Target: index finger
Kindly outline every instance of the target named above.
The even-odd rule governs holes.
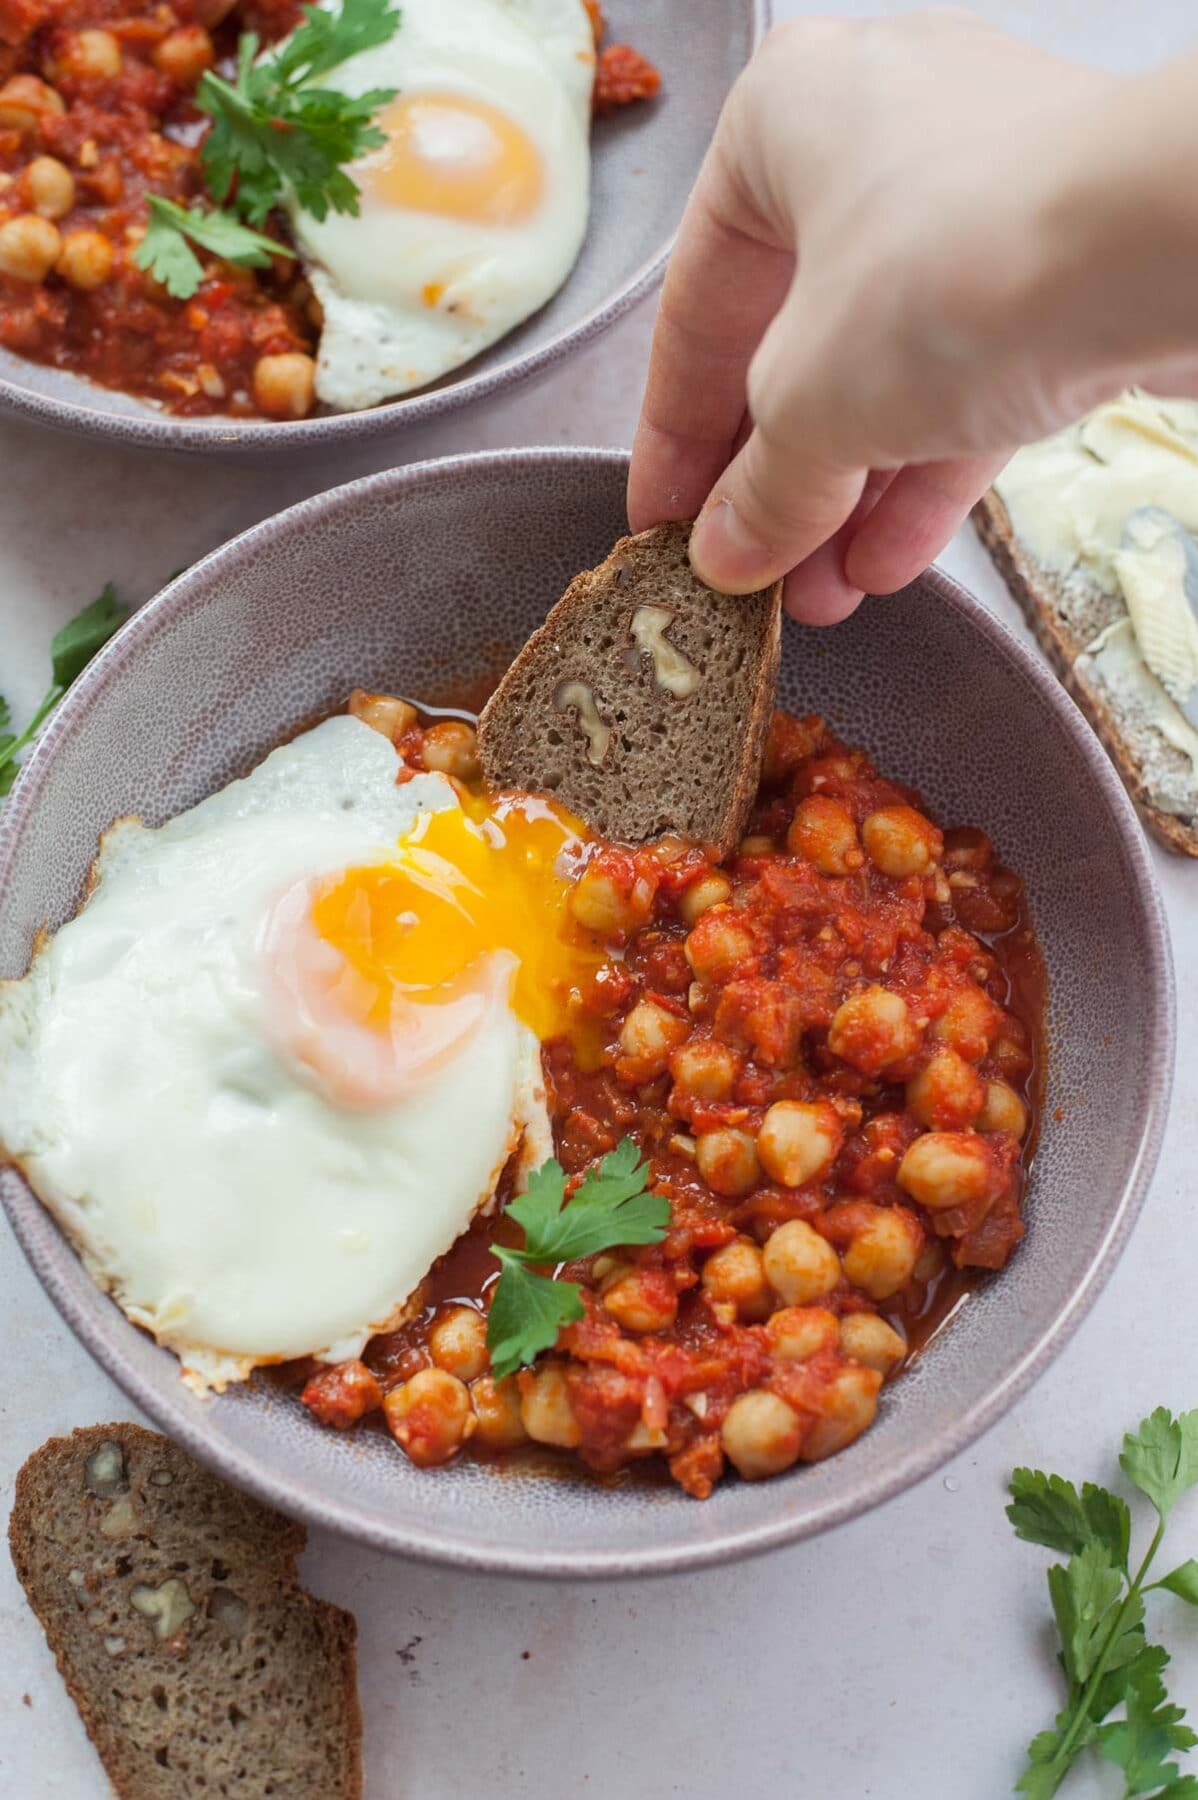
[[[685,213],[664,285],[653,337],[646,389],[633,449],[627,499],[631,528],[636,532],[664,520],[692,517],[732,457],[745,410],[747,366],[764,331],[781,304],[794,272],[794,254],[772,236],[733,173],[721,128],[705,162]]]

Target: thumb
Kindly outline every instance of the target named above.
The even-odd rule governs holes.
[[[759,424],[713,489],[699,517],[690,542],[690,561],[699,578],[717,591],[732,594],[750,593],[784,576],[832,537],[852,514],[864,489],[867,471],[833,466],[771,440]]]

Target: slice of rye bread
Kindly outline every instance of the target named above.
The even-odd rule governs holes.
[[[1038,564],[1019,540],[1000,496],[992,489],[974,506],[973,517],[976,529],[1054,669],[1102,741],[1147,828],[1158,841],[1175,853],[1198,857],[1198,786],[1186,757],[1166,741],[1148,719],[1121,707],[1079,660],[1101,630],[1126,614],[1121,600],[1074,572],[1066,579]],[[1161,780],[1194,787],[1196,805],[1179,812],[1164,809],[1153,797],[1154,784]]]
[[[267,1800],[360,1800],[360,1730],[353,1616],[309,1595],[296,1583],[296,1560],[305,1543],[305,1530],[229,1487],[165,1438],[128,1422],[85,1428],[47,1442],[26,1461],[18,1476],[9,1533],[13,1563],[64,1679],[120,1800]]]
[[[691,524],[677,521],[619,541],[599,568],[578,575],[515,660],[479,719],[479,750],[484,771],[492,786],[550,793],[607,838],[633,844],[673,831],[728,852],[738,839],[756,792],[773,703],[780,653],[780,584],[740,598],[716,594],[697,579],[686,556]]]

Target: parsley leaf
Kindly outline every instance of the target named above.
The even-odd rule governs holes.
[[[590,1170],[568,1203],[563,1208],[564,1172],[557,1161],[547,1162],[531,1177],[527,1192],[509,1205],[507,1214],[525,1229],[526,1239],[525,1255],[533,1262],[569,1262],[617,1245],[649,1244],[660,1241],[669,1222],[670,1208],[666,1198],[645,1191],[645,1172],[636,1143],[627,1138],[600,1163],[598,1171]]]
[[[294,258],[295,253],[278,241],[245,226],[230,213],[193,207],[188,210],[159,195],[148,197],[149,225],[135,253],[135,261],[157,279],[174,298],[185,299],[196,293],[203,279],[203,268],[187,239],[229,262],[242,266],[267,267],[273,255]]]
[[[1155,1588],[1168,1590],[1191,1605],[1198,1605],[1198,1560],[1191,1558],[1152,1585]]]
[[[89,661],[128,616],[127,610],[118,603],[111,584],[107,584],[99,597],[57,632],[51,642],[52,683],[29,724],[18,734],[7,732],[0,736],[0,799],[9,792],[19,772],[18,756],[33,740],[44,721]],[[11,717],[9,704],[0,696],[0,727],[8,725]]]
[[[214,119],[200,152],[209,191],[218,203],[229,201],[249,220],[259,224],[290,187],[300,207],[322,221],[330,211],[357,215],[360,191],[343,166],[386,140],[374,122],[375,115],[394,95],[395,89],[377,89],[355,96],[311,84],[352,56],[389,40],[401,18],[387,0],[344,0],[339,12],[304,7],[304,22],[274,54],[258,60],[259,39],[251,32],[240,39],[237,72],[232,83],[208,70],[197,87],[196,104]]]
[[[1060,1477],[1020,1467],[1011,1474],[1010,1490],[1014,1499],[1005,1511],[1019,1538],[1069,1554],[1078,1554],[1093,1542],[1105,1545],[1115,1566],[1126,1567],[1130,1530],[1130,1515],[1126,1505],[1118,1496],[1087,1482],[1080,1495],[1072,1483]]]
[[[1124,1474],[1151,1502],[1159,1516],[1156,1531],[1133,1576],[1129,1559],[1132,1515],[1121,1497],[1088,1482],[1080,1490],[1062,1477],[1020,1467],[1012,1473],[1008,1516],[1019,1538],[1068,1554],[1068,1560],[1048,1569],[1048,1586],[1060,1641],[1060,1664],[1068,1682],[1068,1699],[1052,1726],[1032,1739],[1016,1791],[1028,1800],[1052,1800],[1079,1754],[1090,1745],[1125,1772],[1124,1800],[1153,1796],[1198,1800],[1198,1777],[1181,1774],[1173,1756],[1198,1744],[1180,1709],[1169,1702],[1162,1677],[1170,1658],[1162,1647],[1148,1643],[1144,1631],[1146,1579],[1165,1532],[1168,1514],[1186,1488],[1198,1484],[1198,1410],[1175,1418],[1161,1407],[1125,1437],[1120,1462]],[[1198,1606],[1198,1561],[1191,1558],[1152,1585]],[[1123,1718],[1109,1718],[1121,1706]]]
[[[525,1231],[525,1247],[520,1251],[492,1244],[491,1249],[502,1267],[488,1314],[488,1344],[493,1372],[500,1377],[532,1362],[539,1353],[554,1346],[560,1326],[585,1316],[579,1286],[540,1274],[532,1265],[560,1265],[617,1246],[658,1243],[665,1235],[671,1217],[668,1199],[646,1190],[647,1171],[635,1142],[626,1138],[593,1169],[589,1170],[570,1199],[564,1202],[566,1175],[557,1160],[546,1161],[530,1178],[527,1191],[511,1203],[506,1211]]]
[[[579,1285],[549,1278],[527,1268],[517,1252],[493,1247],[502,1271],[489,1309],[487,1338],[493,1374],[499,1379],[532,1362],[539,1353],[555,1346],[560,1328],[585,1316]]]
[[[1102,1755],[1125,1772],[1127,1796],[1153,1795],[1162,1789],[1176,1795],[1180,1773],[1177,1764],[1168,1760],[1174,1751],[1189,1749],[1198,1739],[1183,1723],[1185,1710],[1168,1702],[1160,1672],[1169,1659],[1163,1650],[1155,1663],[1141,1662],[1130,1676],[1125,1697],[1125,1719],[1101,1727],[1096,1735]]]

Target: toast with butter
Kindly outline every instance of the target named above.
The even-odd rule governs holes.
[[[483,770],[493,786],[549,793],[607,838],[633,844],[673,831],[728,853],[738,840],[756,790],[774,698],[780,652],[781,585],[733,598],[713,592],[697,579],[687,558],[690,522],[674,522],[619,541],[599,568],[579,574],[516,659],[480,717],[478,739]]]
[[[1186,590],[1187,564],[1197,553],[1184,534],[1198,535],[1198,403],[1133,393],[1100,407],[1073,426],[1018,452],[974,510],[976,528],[1054,667],[1104,743],[1145,823],[1157,839],[1173,852],[1198,857],[1198,730],[1188,713],[1198,716],[1198,622]]]

